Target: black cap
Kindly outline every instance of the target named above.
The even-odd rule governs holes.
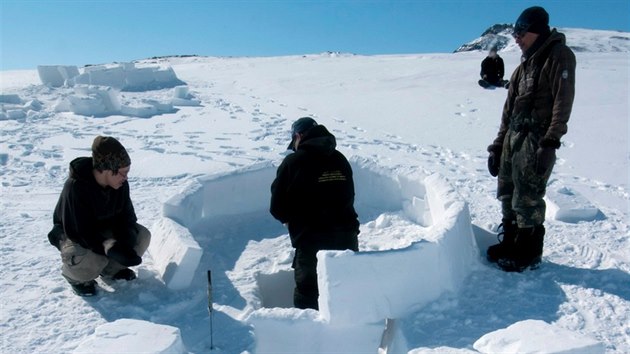
[[[313,127],[317,126],[317,122],[313,119],[309,117],[302,117],[297,120],[292,124],[291,129],[291,135],[292,139],[290,143],[287,148],[288,149],[293,150],[295,141],[296,134],[301,134],[307,131]]]
[[[542,34],[550,32],[549,23],[549,16],[545,9],[539,6],[534,6],[524,10],[518,18],[514,26],[513,35],[521,35],[527,32]]]

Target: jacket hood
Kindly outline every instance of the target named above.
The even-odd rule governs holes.
[[[298,147],[298,150],[313,151],[321,153],[328,155],[334,153],[336,146],[336,140],[334,136],[323,125],[319,125],[310,129],[306,132],[302,138]]]
[[[70,162],[69,169],[69,174],[70,178],[78,180],[89,180],[94,179],[93,172],[93,162],[91,157],[79,157]]]

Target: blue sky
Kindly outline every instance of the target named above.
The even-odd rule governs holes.
[[[269,56],[316,53],[327,51],[337,51],[368,55],[379,54],[451,52],[461,45],[476,38],[488,27],[496,23],[513,23],[524,8],[539,4],[549,11],[552,26],[630,31],[630,0],[558,0],[554,1],[436,0],[253,0],[246,1],[124,0],[0,0],[1,70],[29,69],[41,64],[85,65],[117,61],[127,61],[155,56],[179,54],[193,54],[213,56]]]

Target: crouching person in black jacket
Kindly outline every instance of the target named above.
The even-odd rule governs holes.
[[[97,136],[92,144],[92,157],[78,157],[70,163],[70,175],[65,183],[54,212],[53,218],[54,226],[48,237],[50,242],[60,250],[62,262],[62,274],[70,284],[77,295],[84,296],[92,296],[96,294],[96,279],[99,275],[111,279],[134,280],[137,274],[127,267],[139,265],[142,261],[141,257],[149,246],[151,235],[147,229],[138,223],[130,197],[127,179],[131,162],[127,152],[116,138]]]
[[[318,125],[312,118],[304,117],[294,122],[292,126],[292,140],[288,148],[296,152],[287,156],[277,170],[277,176],[271,186],[271,196],[270,211],[273,216],[288,227],[292,245],[296,249],[293,264],[296,286],[294,293],[294,307],[318,309],[317,260],[316,255],[319,250],[348,250],[358,251],[359,222],[354,207],[354,187],[352,170],[346,158],[337,150],[335,137],[322,125]]]

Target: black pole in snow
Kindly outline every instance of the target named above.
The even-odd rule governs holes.
[[[213,316],[212,295],[212,287],[211,276],[211,272],[209,269],[207,272],[208,291],[208,308],[210,319],[210,333],[211,345],[210,349],[212,350],[214,349],[213,342]]]

